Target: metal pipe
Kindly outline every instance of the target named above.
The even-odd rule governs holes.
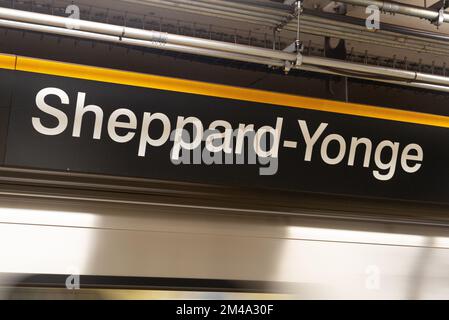
[[[150,4],[151,6],[184,12],[187,12],[195,14],[199,13],[213,17],[216,17],[221,19],[226,18],[238,21],[249,22],[255,24],[268,26],[272,27],[278,23],[277,19],[282,19],[281,17],[273,16],[272,18],[262,17],[254,15],[249,16],[244,13],[237,13],[232,11],[214,8],[207,6],[201,6],[184,3],[177,3],[175,8],[172,4],[165,1],[159,1],[153,2],[153,0]],[[142,4],[142,1],[127,1],[130,2]]]
[[[296,61],[296,54],[287,54],[283,52],[233,44],[210,40],[179,36],[153,31],[142,30],[60,17],[38,14],[34,14],[30,17],[23,15],[20,11],[8,9],[8,15],[16,17],[12,13],[19,12],[19,19],[26,19],[40,22],[48,17],[52,18],[51,23],[59,25],[63,27],[45,25],[0,19],[0,26],[82,38],[158,49],[175,51],[242,61],[281,67],[288,61]],[[449,86],[449,78],[416,72],[354,63],[320,57],[302,56],[303,66],[293,65],[297,69],[308,66],[324,69],[341,70],[359,73],[351,76],[361,78],[368,78],[379,77],[378,81],[389,82],[393,81],[400,82],[405,85],[420,83],[424,86],[437,90],[446,91]],[[68,22],[73,26],[83,26],[84,30],[66,29]],[[260,49],[267,57],[261,57],[253,53],[261,53]],[[5,13],[1,8],[0,16]],[[439,87],[444,85],[444,90]],[[100,33],[104,30],[108,33]],[[282,59],[286,57],[291,59]],[[166,40],[170,37],[170,41]]]
[[[263,10],[264,12],[268,12],[284,14],[292,11],[291,5],[287,5],[282,3],[272,1],[250,0],[206,0],[208,2],[221,2],[222,4],[231,5],[241,8],[246,8],[253,11],[255,7],[258,10]],[[204,2],[205,0],[199,0]]]
[[[297,60],[297,55],[293,53],[289,53],[275,50],[261,48],[250,46],[205,39],[172,34],[133,28],[124,28],[124,32],[123,36],[144,40],[160,42],[171,44],[176,44],[180,45],[191,46],[228,52],[237,53],[287,61],[294,62]]]
[[[224,8],[224,4],[221,0],[217,4],[211,3],[205,3],[200,0],[194,0],[196,1],[188,0],[176,0],[176,5],[180,7],[183,3],[187,7],[205,10],[210,10],[210,12],[217,12],[221,13],[224,11],[228,12],[237,16],[237,17],[242,16],[240,17],[249,18],[240,8],[235,8],[228,4]],[[278,19],[282,20],[283,17],[277,17],[271,14],[260,12],[253,10],[252,15],[253,17],[263,19],[266,21],[272,21],[275,23],[279,23],[279,21],[273,21],[274,20]]]
[[[430,10],[424,8],[402,4],[384,1],[372,0],[339,0],[339,2],[365,7],[372,6],[370,5],[376,6],[382,11],[392,13],[396,13],[421,18],[429,20],[433,22],[438,20],[440,14],[438,11]],[[449,22],[449,15],[445,13],[442,13],[444,22]]]
[[[228,43],[224,42],[166,33],[152,30],[146,30],[120,26],[96,22],[75,19],[44,14],[5,8],[0,8],[0,18],[10,20],[32,23],[63,28],[76,29],[76,30],[117,36],[133,38],[161,43],[174,44],[188,46],[224,51],[273,59],[295,62],[297,58],[296,54],[244,45]]]
[[[135,0],[126,0],[126,2],[143,5],[149,5],[153,7],[161,8],[174,11],[172,10],[178,11],[183,13],[187,13],[221,19],[225,19],[235,21],[247,23],[251,23],[257,25],[271,28],[275,27],[275,24],[260,19],[251,15],[246,15],[245,17],[237,16],[231,13],[225,11],[217,12],[204,11],[200,8],[183,6],[183,7],[178,6],[174,6],[168,3],[157,1],[159,2],[155,2],[151,1],[149,4],[147,1]],[[278,18],[276,15],[274,18]],[[248,12],[246,10],[245,14]]]
[[[411,38],[404,39],[403,41],[397,41],[396,37],[378,33],[375,38],[370,35],[372,34],[361,29],[360,33],[348,33],[343,30],[342,27],[331,27],[317,23],[305,21],[301,25],[301,31],[305,33],[312,34],[319,36],[328,36],[338,38],[347,39],[363,43],[376,44],[402,49],[407,48],[419,52],[426,52],[434,54],[447,56],[449,53],[449,44],[444,45],[431,43],[426,45],[419,42]]]
[[[432,90],[449,93],[449,86],[437,85],[415,82],[407,82],[406,85],[407,86],[428,90]],[[322,73],[328,74],[348,77],[348,75],[334,70],[334,71],[328,69],[315,66],[307,65],[300,65],[298,69],[311,72]],[[404,86],[404,82],[393,80],[382,79],[382,80],[366,76],[356,76],[352,75],[350,77],[364,80],[375,81],[380,81],[386,83],[402,86]]]
[[[375,40],[381,40],[388,39],[398,42],[398,38],[400,38],[404,41],[414,41],[415,43],[419,43],[426,47],[429,44],[449,47],[449,37],[441,34],[433,33],[414,33],[410,30],[409,34],[402,33],[388,30],[386,24],[382,24],[382,29],[373,34],[373,32],[367,30],[365,26],[360,26],[347,23],[343,23],[323,18],[315,18],[308,16],[304,16],[301,22],[305,25],[312,25],[324,27],[328,29],[344,31],[347,36],[357,35],[356,36],[362,35],[372,41]],[[292,23],[286,26],[286,30],[295,31],[296,25]],[[413,29],[417,32],[419,30]],[[402,46],[405,43],[401,43]]]
[[[229,13],[232,17],[232,13],[235,12],[256,18],[261,17],[273,19],[283,19],[287,16],[292,13],[291,6],[283,6],[280,8],[272,8],[270,2],[264,2],[258,1],[252,2],[249,0],[245,0],[240,3],[228,0],[196,0],[192,3],[191,0],[124,0],[124,2],[139,3],[144,5],[159,6],[169,6],[175,10],[182,9],[181,4],[190,4],[189,8],[198,9],[197,11],[201,12],[202,8],[213,9],[220,9],[221,13]],[[183,7],[187,9],[187,6]]]
[[[435,40],[448,40],[445,36],[441,34],[387,24],[382,24],[382,29],[375,33],[366,33],[365,20],[352,17],[321,12],[305,8],[301,20],[301,25],[310,24],[319,25],[319,28],[310,28],[306,27],[301,29],[302,33],[314,35],[335,37],[360,42],[405,49],[409,49],[421,53],[427,53],[441,55],[448,55],[447,49],[440,47],[447,44]],[[254,1],[248,6],[248,0],[241,1],[237,0],[196,0],[195,4],[201,2],[203,6],[190,5],[189,7],[177,5],[173,5],[173,0],[168,1],[162,0],[126,0],[124,1],[185,12],[223,19],[225,19],[247,23],[254,23],[260,26],[273,27],[285,26],[281,29],[294,32],[297,30],[296,19],[289,21],[293,11],[291,6],[281,5],[280,9],[273,11],[266,2]],[[271,23],[259,17],[255,12],[259,10],[271,18]],[[207,10],[213,5],[221,5],[220,10],[213,13]],[[242,14],[236,16],[229,8],[237,8]],[[177,4],[192,0],[175,0]],[[398,42],[398,33],[405,38]],[[430,45],[425,42],[435,42],[439,44]],[[337,32],[336,31],[345,27],[345,31]],[[323,28],[328,28],[327,32],[322,32]],[[202,6],[206,7],[206,11],[202,10]],[[279,21],[273,25],[273,20]],[[411,36],[417,37],[412,40]]]
[[[392,78],[389,80],[404,80],[408,82],[420,82],[435,85],[449,86],[449,78],[441,76],[412,71],[400,70],[378,66],[373,66],[361,64],[351,63],[339,60],[315,57],[303,56],[303,63],[308,65],[331,68],[338,70],[348,70],[369,75],[386,76]]]
[[[63,36],[74,37],[84,39],[128,45],[178,52],[227,59],[265,65],[281,67],[285,65],[284,61],[272,59],[256,57],[247,55],[225,52],[207,49],[171,44],[163,44],[152,41],[148,41],[95,33],[76,30],[74,29],[67,29],[50,26],[45,26],[21,22],[0,19],[0,26],[8,28],[55,34]]]
[[[365,23],[366,23],[365,19],[358,18],[345,15],[334,14],[305,8],[303,14],[302,20],[311,20],[317,21],[318,18],[325,23],[338,23],[348,27],[355,26],[366,29]],[[440,43],[449,43],[449,36],[445,34],[419,29],[386,23],[382,23],[382,27],[377,33],[386,31],[393,33],[397,36],[398,34],[404,36],[411,36],[422,39],[436,41]]]
[[[401,70],[390,68],[378,66],[374,66],[362,64],[352,63],[334,59],[325,58],[308,56],[303,56],[303,64],[309,65],[353,71],[366,74],[391,77],[392,78],[411,81],[416,79],[416,72],[412,71]],[[445,78],[447,82],[446,81],[446,85],[449,85],[449,78]]]

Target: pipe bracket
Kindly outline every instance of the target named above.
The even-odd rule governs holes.
[[[298,51],[297,56],[295,63],[296,68],[297,67],[302,65],[303,63],[303,55],[299,52]]]
[[[437,26],[439,26],[443,24],[444,22],[445,15],[444,8],[442,8],[438,11],[438,15],[437,19],[433,21],[433,25],[434,24]]]

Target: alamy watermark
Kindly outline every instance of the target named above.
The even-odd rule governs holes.
[[[214,125],[224,128],[224,130],[212,129],[208,129],[203,132],[203,128],[197,128],[198,122],[193,126],[192,135],[186,129],[174,129],[170,135],[170,139],[173,143],[170,155],[171,162],[176,165],[195,165],[199,164],[212,165],[239,165],[243,164],[256,165],[260,165],[259,171],[259,175],[273,175],[277,173],[278,169],[278,155],[280,140],[280,133],[282,125],[282,118],[277,119],[276,127],[264,126],[257,130],[255,130],[253,125],[240,125],[237,129],[233,129],[227,126],[227,122],[218,120]]]
[[[81,288],[80,275],[79,269],[75,267],[71,267],[67,269],[67,274],[69,274],[66,278],[65,283],[66,289],[71,290],[78,290]]]
[[[371,5],[367,7],[366,8],[365,13],[369,15],[368,16],[365,21],[366,28],[370,30],[379,30],[380,28],[380,8],[375,5]]]
[[[70,21],[66,23],[66,28],[70,29],[74,29],[76,30],[80,29],[79,21],[80,19],[80,9],[77,5],[71,4],[66,7],[65,13],[69,15],[68,17],[70,20]]]

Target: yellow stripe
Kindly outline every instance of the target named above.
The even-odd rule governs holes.
[[[321,111],[387,120],[449,128],[449,117],[424,113],[350,103],[305,97],[280,93],[222,85],[158,76],[139,73],[88,66],[18,56],[15,70],[81,79],[98,81],[117,84],[165,90],[246,101]],[[0,68],[8,68],[10,58],[0,55]]]
[[[15,55],[11,55],[1,54],[0,57],[0,68],[5,69],[14,70],[15,68],[16,61],[16,57]]]

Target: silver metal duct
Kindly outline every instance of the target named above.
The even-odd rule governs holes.
[[[208,49],[219,50],[228,52],[237,53],[294,62],[297,58],[296,54],[244,45],[223,42],[173,34],[151,30],[146,30],[102,23],[43,14],[6,8],[0,8],[0,18],[4,19],[57,27],[116,36],[121,37],[126,37],[150,41],[162,44],[166,43],[180,45],[191,46]]]
[[[374,33],[366,29],[365,24],[357,25],[352,17],[318,13],[313,10],[304,10],[300,20],[301,33],[319,36],[326,36],[382,46],[388,46],[393,48],[406,49],[416,52],[433,54],[443,56],[449,55],[449,45],[443,34],[427,32],[425,36],[418,30],[407,28],[400,28],[383,24],[383,28]],[[274,7],[268,2],[241,2],[218,0],[123,0],[121,1],[186,13],[208,17],[254,24],[258,26],[265,27],[268,32],[282,25],[283,36],[293,41],[297,31],[297,20],[293,15],[293,7],[276,3]],[[405,32],[393,32],[389,29],[399,29]],[[352,23],[347,22],[352,18]]]
[[[417,52],[422,52],[446,56],[449,55],[449,43],[443,40],[427,39],[420,37],[408,35],[402,36],[395,33],[384,30],[380,30],[375,33],[369,30],[364,26],[356,26],[340,22],[336,22],[326,19],[304,15],[301,18],[301,32],[321,36],[326,36],[355,41],[363,43],[373,44],[402,49],[408,49]],[[293,21],[285,26],[285,30],[295,32],[297,27],[295,22]]]
[[[102,34],[83,31],[72,29],[66,29],[57,27],[40,25],[34,24],[0,19],[0,26],[2,27],[39,32],[92,40],[135,46],[171,51],[205,56],[219,58],[224,58],[233,60],[260,64],[281,67],[285,65],[284,61],[266,58],[262,58],[253,56],[235,53],[231,53],[213,50],[180,45],[163,43],[163,44],[156,42]]]
[[[440,76],[411,71],[353,63],[320,57],[300,56],[294,53],[288,53],[276,50],[272,50],[217,41],[176,35],[154,31],[137,29],[86,21],[9,9],[0,8],[0,18],[8,17],[9,20],[0,19],[0,26],[75,37],[123,44],[169,50],[228,59],[281,67],[287,65],[299,69],[307,67],[313,67],[317,70],[334,72],[357,78],[368,78],[390,83],[394,82],[406,85],[418,86],[435,90],[447,91],[449,87],[449,78]],[[299,56],[301,64],[296,64]]]
[[[405,85],[403,81],[383,79],[381,80],[367,76],[352,76],[355,78],[372,81],[378,81],[391,84],[398,85],[413,87],[427,90],[431,90],[449,93],[449,86],[445,86],[416,82],[411,81],[406,83]],[[335,75],[342,76],[348,76],[347,74],[340,72],[336,70],[332,70],[321,67],[306,65],[302,64],[304,65],[298,66],[298,69],[306,71]]]
[[[180,11],[180,12],[198,14],[216,18],[251,23],[262,26],[273,28],[286,22],[292,14],[289,6],[282,6],[282,9],[276,9],[264,6],[249,4],[238,3],[231,1],[221,0],[140,0],[124,0],[124,2],[150,6],[164,9]]]

